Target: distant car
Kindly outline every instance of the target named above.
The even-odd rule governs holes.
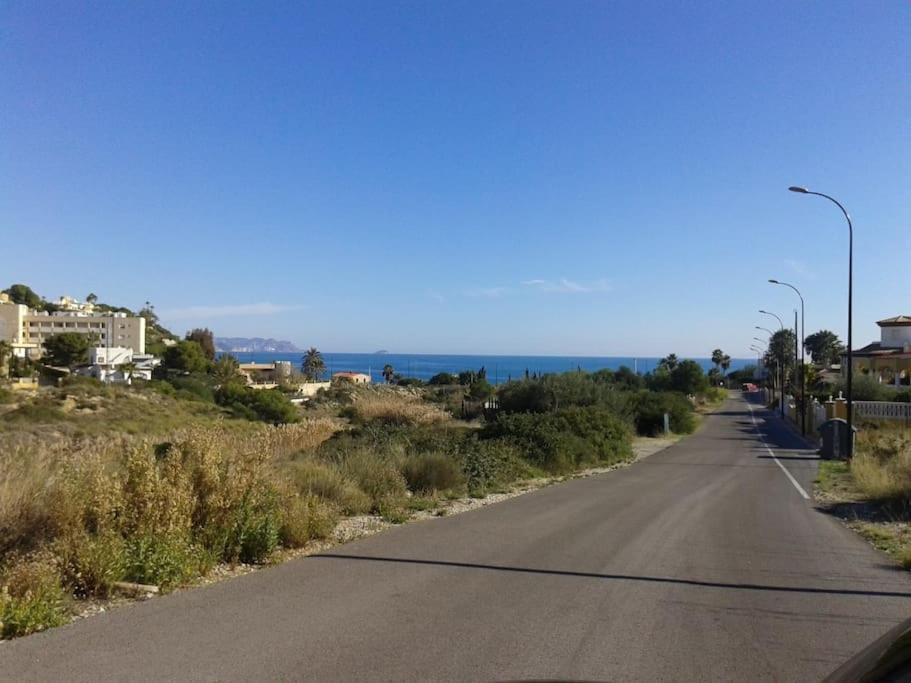
[[[759,390],[757,385],[753,383],[743,383],[742,390],[749,393],[756,392]]]

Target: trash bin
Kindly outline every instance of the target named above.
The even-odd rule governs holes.
[[[840,459],[846,457],[848,453],[849,443],[848,438],[853,439],[858,429],[852,426],[850,436],[846,420],[839,418],[834,418],[825,421],[817,428],[821,436],[822,446],[819,452],[822,459]]]

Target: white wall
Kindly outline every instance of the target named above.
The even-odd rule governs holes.
[[[900,348],[906,343],[911,342],[911,326],[897,326],[887,327],[885,326],[881,328],[881,345],[884,347],[893,347]]]

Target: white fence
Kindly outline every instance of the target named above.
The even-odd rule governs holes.
[[[911,426],[911,403],[871,401],[854,401],[853,406],[854,416],[872,420],[879,420],[900,421]]]

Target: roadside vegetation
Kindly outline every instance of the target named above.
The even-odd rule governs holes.
[[[906,569],[911,569],[911,429],[896,424],[880,423],[867,423],[862,425],[857,437],[855,457],[850,461],[821,461],[817,482],[819,497],[827,510],[844,520],[848,525],[869,540],[874,546],[890,555]]]
[[[240,388],[233,359],[209,359],[205,331],[167,348],[167,374],[161,379],[127,386],[104,386],[92,380],[69,379],[30,398],[4,390],[0,454],[0,635],[11,638],[68,621],[84,599],[101,599],[139,583],[167,591],[192,583],[219,564],[258,564],[272,561],[285,552],[330,536],[342,517],[373,514],[395,524],[453,498],[505,492],[522,481],[626,462],[633,458],[633,438],[663,434],[665,413],[673,432],[686,435],[697,426],[698,410],[723,400],[724,390],[711,386],[698,364],[668,356],[655,373],[642,377],[627,369],[529,377],[493,388],[482,371],[438,376],[431,382],[400,382],[389,372],[389,386],[335,385],[302,407],[248,397],[283,393]],[[308,372],[319,373],[319,357],[309,351]]]

